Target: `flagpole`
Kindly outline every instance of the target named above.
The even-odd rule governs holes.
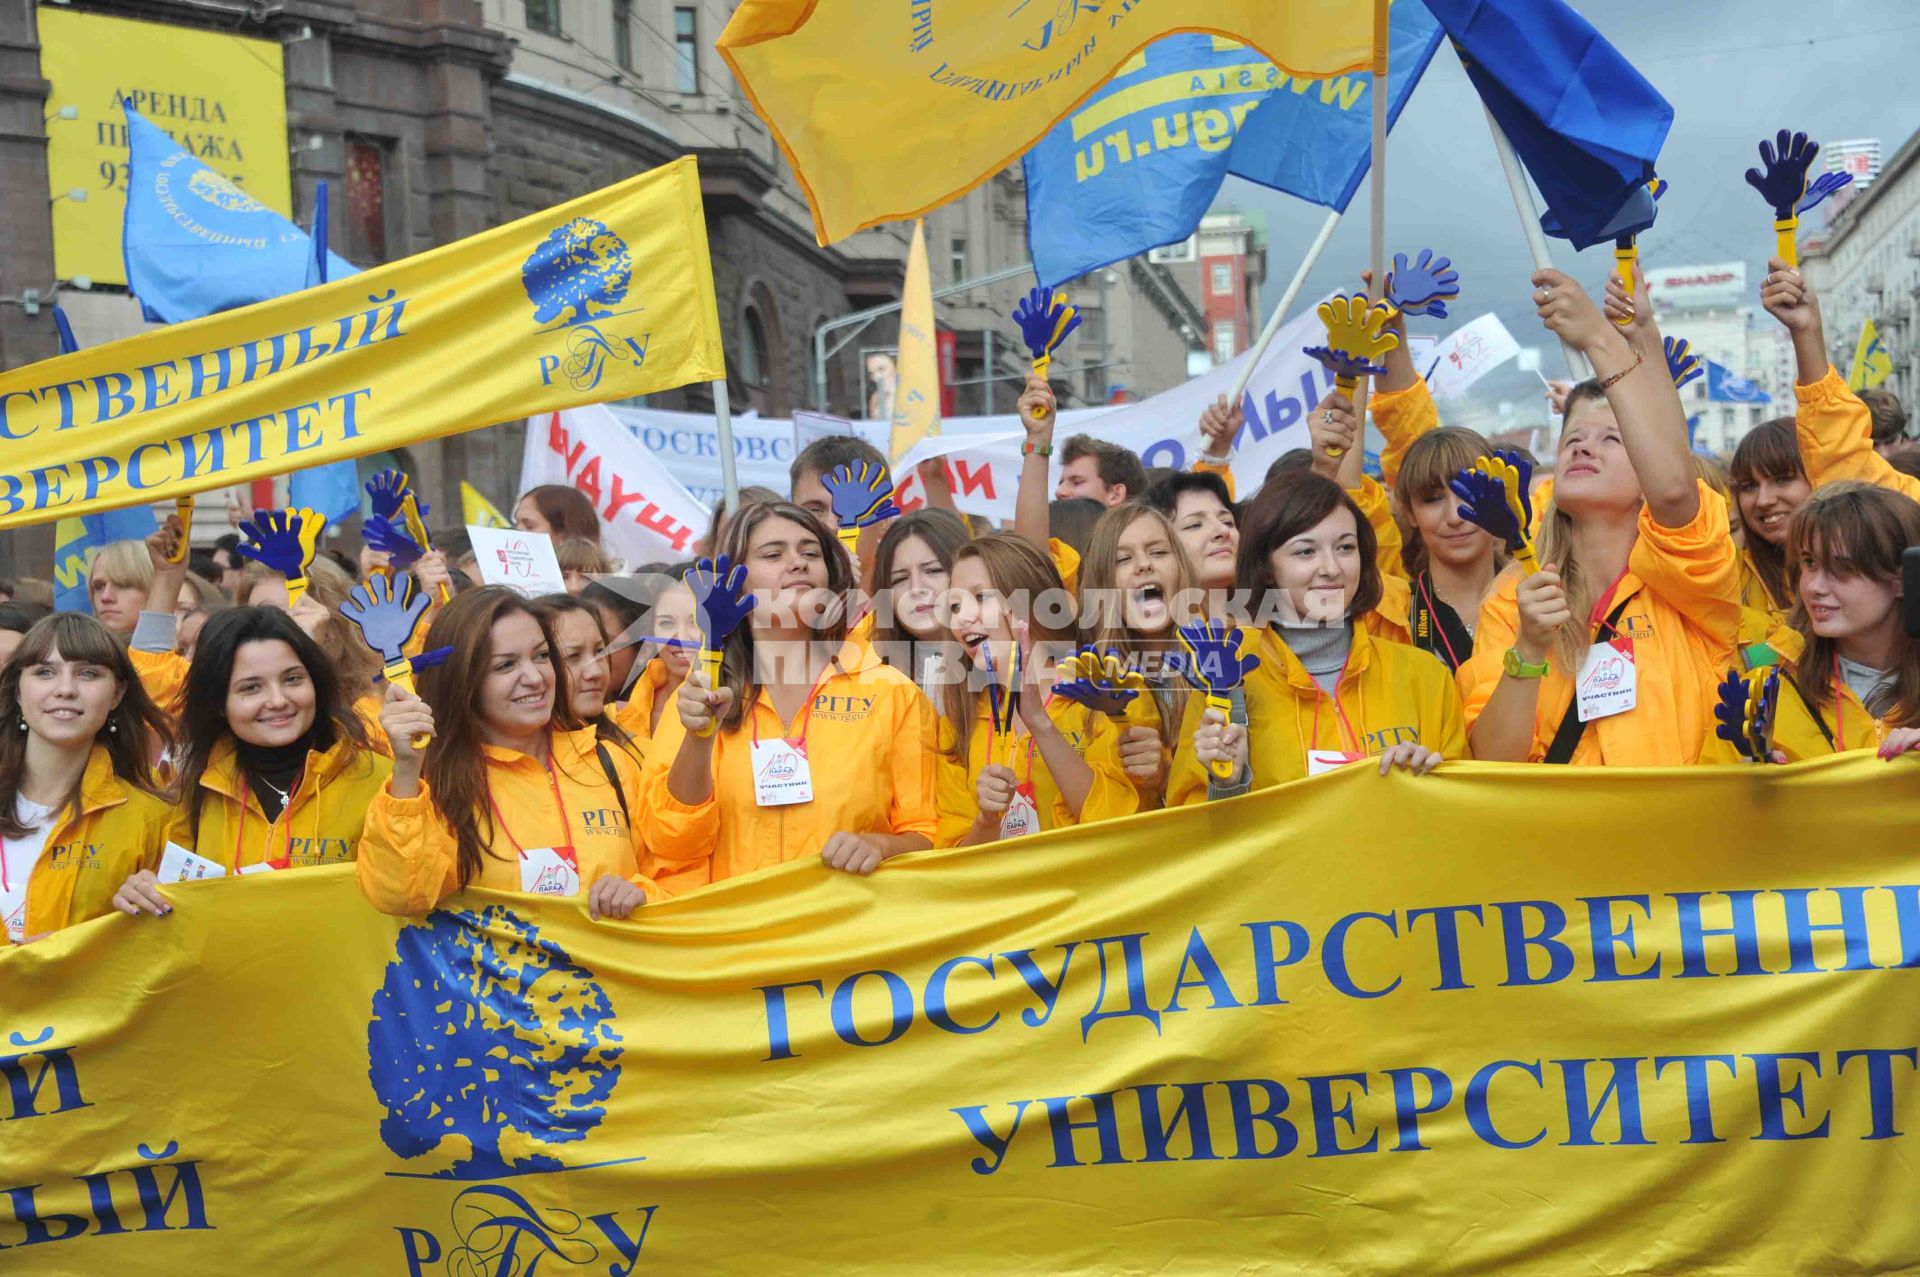
[[[1374,0],[1372,74],[1372,131],[1370,164],[1371,222],[1370,251],[1371,279],[1368,301],[1377,303],[1385,296],[1385,236],[1389,75],[1389,0]],[[1350,451],[1351,459],[1342,461],[1342,478],[1347,487],[1360,483],[1364,464],[1364,433],[1371,380],[1363,377],[1356,389],[1354,410],[1362,434]]]
[[[1292,306],[1306,279],[1316,264],[1343,216],[1339,209],[1329,210],[1327,218],[1311,244],[1254,346],[1235,387],[1230,403],[1240,404],[1254,373],[1279,329],[1284,326]]]
[[[1489,109],[1486,114],[1494,145],[1528,244],[1536,271],[1554,268],[1550,252],[1524,172],[1510,142]],[[1572,378],[1577,382],[1589,378],[1592,374],[1583,356],[1575,352],[1564,340],[1560,343]]]
[[[722,378],[710,382],[713,393],[724,494],[724,506],[729,518],[737,513],[739,505],[739,491],[732,431],[729,396],[726,380]]]

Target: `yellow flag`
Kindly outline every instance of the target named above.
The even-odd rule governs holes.
[[[1863,324],[1848,375],[1848,386],[1855,391],[1877,387],[1891,375],[1893,367],[1890,353],[1879,335],[1872,319],[1867,317]]]
[[[1128,0],[939,0],[742,0],[717,44],[762,118],[768,122],[811,200],[819,243],[826,245],[879,222],[918,216],[963,194],[1019,158],[1148,43],[1176,31],[1204,31],[1246,42],[1296,78],[1313,79],[1369,66],[1373,32],[1369,0],[1217,0],[1179,5]]]
[[[0,528],[179,497],[530,415],[720,378],[724,368],[697,167],[689,157],[553,209],[328,285],[96,347],[0,375]]]
[[[924,222],[916,222],[906,267],[899,335],[898,382],[891,425],[890,454],[895,463],[916,443],[940,431],[940,390],[933,302]]]
[[[460,487],[463,515],[463,521],[466,525],[494,528],[505,528],[511,526],[510,522],[493,506],[481,492],[468,481],[462,479]]]
[[[1548,768],[1450,762],[1420,779],[1363,765],[1238,799],[1069,829],[998,846],[899,857],[868,878],[825,869],[817,856],[597,922],[582,900],[468,890],[421,919],[379,916],[362,899],[350,864],[167,886],[168,918],[110,915],[0,953],[0,1271],[41,1274],[754,1274],[1634,1273],[1866,1274],[1920,1272],[1920,1123],[1914,999],[1920,935],[1920,771],[1861,753],[1788,767]],[[86,874],[96,849],[49,845],[34,890]]]

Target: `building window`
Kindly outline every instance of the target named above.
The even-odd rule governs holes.
[[[958,281],[968,278],[969,268],[968,264],[967,241],[964,236],[953,236],[950,241],[950,260],[949,267],[951,280]]]
[[[697,21],[697,11],[695,7],[681,6],[675,8],[675,62],[677,91],[684,94],[697,94],[699,90],[699,75]]]
[[[1213,355],[1216,364],[1225,364],[1237,354],[1237,325],[1231,320],[1218,320],[1213,324]]]
[[[764,321],[755,307],[749,306],[744,310],[743,335],[740,363],[741,378],[750,388],[765,391],[769,381],[768,343]]]
[[[1187,240],[1174,244],[1156,248],[1149,250],[1149,261],[1156,264],[1190,262],[1196,259],[1197,236],[1190,236]]]
[[[1232,292],[1232,275],[1230,263],[1214,263],[1210,270],[1211,291],[1214,295],[1225,296]]]
[[[557,36],[562,33],[560,6],[561,0],[525,0],[525,17],[528,30]]]
[[[388,256],[384,191],[387,149],[378,142],[350,137],[346,143],[346,227],[344,256],[359,264],[370,265],[385,261]]]
[[[623,70],[634,71],[632,41],[632,0],[613,0],[612,6],[613,28],[613,45],[617,63]]]

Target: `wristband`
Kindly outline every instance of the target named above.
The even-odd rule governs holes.
[[[1044,445],[1035,445],[1030,440],[1021,444],[1021,456],[1038,456],[1044,458],[1050,458],[1053,452],[1053,448],[1051,443]]]
[[[1509,647],[1504,654],[1503,667],[1505,674],[1516,679],[1541,679],[1547,675],[1550,667],[1548,662],[1531,663],[1524,660],[1515,648]]]

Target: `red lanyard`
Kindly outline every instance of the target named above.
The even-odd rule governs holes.
[[[572,860],[577,859],[565,802],[562,796],[550,754],[546,767],[556,808],[566,841],[561,847],[556,848],[564,858]],[[527,849],[513,834],[491,790],[491,783],[489,778],[488,801],[496,823],[518,855],[524,855]]]
[[[1448,652],[1451,668],[1458,670],[1460,663],[1446,634],[1446,628],[1437,615],[1437,610],[1429,591],[1427,573],[1422,573],[1417,579],[1427,610],[1430,623]],[[1317,704],[1316,706],[1316,730],[1317,728]]]
[[[1605,619],[1614,600],[1614,596],[1628,572],[1623,570],[1595,602],[1590,612],[1588,628],[1597,643],[1601,638],[1599,631],[1602,625],[1618,634],[1618,629]]]
[[[1339,692],[1339,680],[1337,676],[1332,698],[1336,712],[1354,751],[1359,752],[1361,739],[1345,713]],[[1315,684],[1316,699],[1313,714],[1313,733],[1309,751],[1317,751],[1318,729],[1320,705],[1324,697],[1316,679]],[[1340,673],[1344,675],[1344,667]]]
[[[782,735],[786,742],[804,756],[806,752],[806,742],[810,729],[812,711],[821,690],[837,671],[834,662],[829,661],[810,691],[802,708],[802,727],[797,739],[784,737],[784,722]],[[758,745],[758,714],[751,715],[751,737],[753,744]],[[774,708],[769,697],[767,702],[769,709]]]
[[[280,864],[291,864],[291,831],[294,800],[304,783],[305,769],[304,764],[293,787],[287,791],[280,818],[287,822]],[[235,876],[239,874],[247,812],[247,794],[244,789],[238,804],[239,810],[233,857],[229,872]],[[269,824],[268,839],[279,823],[277,819]],[[243,773],[241,778],[243,786],[250,786]],[[265,847],[263,843],[263,860],[265,860]]]

